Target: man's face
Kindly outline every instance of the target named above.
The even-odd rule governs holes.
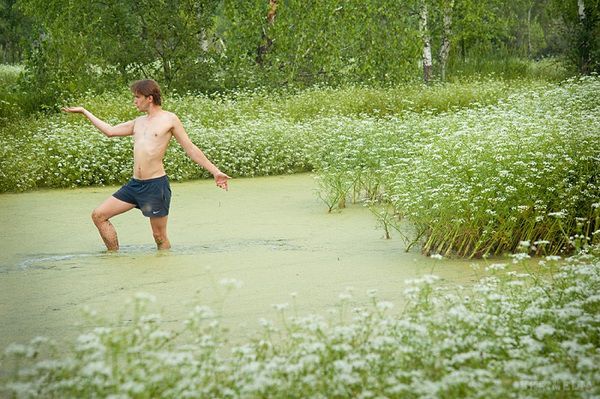
[[[149,107],[152,102],[152,96],[145,96],[141,94],[135,92],[134,97],[134,101],[133,99],[134,104],[139,111],[143,112],[147,111]]]

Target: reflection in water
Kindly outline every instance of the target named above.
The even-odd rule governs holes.
[[[45,254],[35,255],[28,257],[21,261],[17,265],[19,269],[49,269],[55,267],[51,264],[55,264],[59,262],[66,262],[76,260],[87,257],[94,256],[94,254],[85,254],[80,254],[54,255],[49,254]]]
[[[169,250],[164,250],[158,251],[154,245],[123,245],[118,252],[111,252],[107,251],[88,253],[60,254],[41,254],[29,255],[17,263],[18,270],[31,269],[50,269],[54,268],[58,265],[65,265],[76,264],[89,258],[95,258],[99,260],[108,260],[118,258],[126,258],[134,256],[163,257],[169,256],[170,257],[182,255],[197,255],[211,253],[242,251],[253,247],[260,248],[272,251],[298,251],[306,248],[285,239],[265,240],[232,240],[217,242],[211,244],[183,245],[175,246]]]

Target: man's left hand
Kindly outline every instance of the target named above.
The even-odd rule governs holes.
[[[215,182],[217,186],[223,189],[228,190],[228,180],[232,178],[222,172],[217,172],[214,176]]]

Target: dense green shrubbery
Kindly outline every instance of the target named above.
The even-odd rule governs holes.
[[[598,315],[600,311],[600,247],[561,262],[555,256],[540,260],[537,266],[517,265],[518,273],[506,264],[490,264],[477,283],[471,288],[436,283],[437,277],[429,275],[406,283],[404,294],[408,302],[401,313],[394,313],[392,303],[377,298],[375,290],[368,293],[372,306],[356,306],[350,291],[340,294],[340,306],[327,317],[312,315],[290,317],[286,311],[288,304],[274,305],[283,323],[261,320],[263,330],[242,344],[230,345],[217,317],[208,307],[196,306],[178,330],[164,328],[160,315],[148,312],[148,303],[154,299],[147,294],[137,294],[134,303],[133,316],[125,315],[115,322],[93,320],[98,327],[81,335],[64,350],[40,336],[27,345],[13,344],[5,349],[3,363],[7,372],[0,375],[1,389],[17,398],[61,397],[155,398],[211,397],[226,398],[331,398],[336,397],[379,398],[383,397],[490,398],[526,397],[537,398],[585,398],[600,394]],[[220,284],[232,288],[238,281],[227,279]],[[521,253],[514,262],[527,256]]]
[[[23,70],[22,66],[17,66],[0,64],[0,124],[3,124],[10,120],[14,120],[23,114],[23,104],[22,97],[19,93],[17,85],[19,75]]]

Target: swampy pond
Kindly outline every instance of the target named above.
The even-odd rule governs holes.
[[[23,342],[40,335],[58,339],[70,339],[92,325],[81,316],[83,307],[95,309],[100,315],[113,320],[127,305],[127,301],[140,291],[156,296],[155,309],[162,312],[165,323],[178,324],[197,303],[215,307],[234,336],[242,336],[258,329],[260,318],[274,319],[277,315],[272,304],[291,303],[299,313],[320,313],[336,304],[340,293],[348,287],[353,287],[355,301],[367,301],[366,291],[377,288],[379,298],[402,304],[404,280],[433,273],[450,282],[468,284],[478,278],[470,267],[471,261],[436,260],[422,256],[417,250],[407,254],[399,237],[387,241],[369,210],[359,205],[352,205],[342,211],[329,214],[315,193],[317,186],[311,174],[232,180],[228,193],[215,188],[212,181],[172,183],[173,194],[169,224],[169,236],[174,249],[167,252],[156,252],[147,218],[137,210],[115,217],[113,222],[119,234],[121,251],[115,254],[107,253],[90,218],[91,209],[115,191],[116,187],[52,190],[0,195],[0,349],[12,342]],[[224,278],[243,281],[243,287],[230,292],[223,301],[224,289],[220,283]]]

